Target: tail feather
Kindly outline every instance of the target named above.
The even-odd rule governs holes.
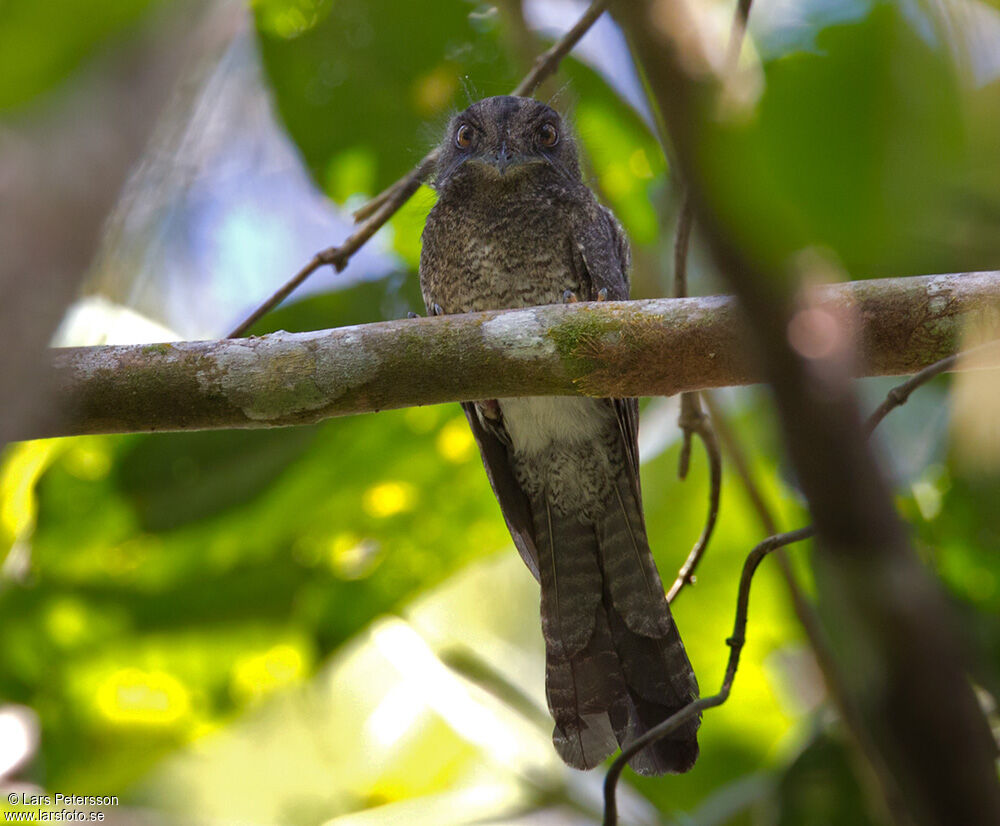
[[[599,567],[591,529],[577,519],[563,515],[553,509],[546,497],[534,509],[535,537],[539,555],[539,569],[541,588],[541,609],[543,633],[548,647],[561,658],[568,658],[582,650],[589,642],[593,634],[595,612],[601,600],[602,575]],[[558,552],[554,549],[553,542],[558,542]]]
[[[534,507],[541,590],[543,632],[546,642],[546,686],[548,703],[555,722],[552,742],[566,763],[580,769],[593,768],[618,747],[617,732],[625,726],[627,693],[602,602],[602,574],[598,564],[598,547],[593,528],[575,517],[558,513],[545,498]]]
[[[547,652],[546,681],[548,703],[555,722],[552,742],[566,763],[582,770],[596,766],[619,746],[627,745],[698,696],[697,683],[669,609],[649,548],[637,495],[623,475],[605,512],[593,523],[555,511],[544,496],[532,502],[541,584],[542,619]],[[663,740],[644,748],[629,763],[641,775],[688,771],[699,754],[696,736],[700,718],[695,718]]]
[[[698,697],[698,686],[676,630],[666,638],[652,639],[632,632],[614,607],[609,605],[607,611],[612,637],[629,695],[628,729],[620,740],[624,747]],[[670,734],[639,752],[629,763],[640,774],[680,773],[691,769],[698,755],[697,732],[700,722],[700,716],[690,720]],[[678,682],[684,686],[683,692],[676,691]]]
[[[670,633],[672,622],[662,607],[664,596],[663,586],[649,549],[641,508],[627,480],[620,478],[614,489],[613,499],[598,526],[601,558],[606,583],[614,604],[631,630],[648,637],[657,637]]]
[[[546,683],[548,701],[555,720],[553,743],[565,763],[580,769],[592,769],[618,748],[621,733],[628,728],[628,694],[602,605],[596,609],[594,633],[586,648],[569,658],[562,658],[554,654],[550,646],[547,652]]]
[[[610,596],[611,605],[626,628],[635,634],[650,639],[650,644],[636,643],[649,653],[642,668],[634,668],[634,680],[654,679],[654,675],[666,675],[672,687],[650,686],[648,698],[652,699],[667,692],[686,703],[690,697],[697,697],[698,687],[681,639],[669,610],[663,586],[649,547],[639,501],[626,479],[620,478],[616,487],[614,499],[603,518],[599,529],[600,561],[605,573],[605,586]],[[664,663],[666,668],[650,669],[649,665],[654,662]]]
[[[696,737],[698,721],[694,721],[694,727],[686,734],[680,730],[645,747],[630,758],[628,764],[636,773],[646,776],[657,776],[669,773],[685,773],[693,767],[699,754],[699,748]],[[632,703],[629,708],[629,721],[630,733],[622,741],[623,748],[678,710],[664,707],[631,695]]]

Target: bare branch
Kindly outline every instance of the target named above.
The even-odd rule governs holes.
[[[341,245],[320,251],[294,276],[255,310],[226,337],[237,338],[243,335],[262,317],[286,298],[314,272],[324,265],[332,265],[338,273],[343,271],[350,259],[391,217],[418,189],[423,176],[430,171],[421,165],[401,181],[402,185],[387,198],[374,213],[361,223]]]
[[[981,357],[1000,345],[1000,340],[994,340],[943,359],[925,368],[903,383],[893,388],[888,394],[886,398],[868,419],[865,425],[866,434],[869,435],[892,410],[906,403],[914,391],[937,376],[955,369],[958,362]],[[971,370],[977,367],[991,367],[996,366],[988,360],[979,365],[971,363],[967,365]]]
[[[685,450],[689,450],[691,434],[697,434],[705,446],[709,464],[709,507],[705,525],[701,535],[680,569],[667,594],[667,601],[672,603],[684,586],[694,584],[696,568],[705,554],[716,524],[720,506],[722,469],[721,456],[716,435],[708,417],[701,409],[698,391],[693,391],[682,394],[681,401],[682,408],[679,423],[684,433],[685,442],[682,448],[681,478],[683,479],[687,471],[687,462],[683,457]],[[696,417],[693,422],[688,416]],[[689,412],[684,411],[686,406]]]
[[[556,71],[563,58],[566,57],[584,35],[600,17],[608,6],[608,0],[594,0],[572,28],[548,50],[536,59],[535,65],[525,78],[514,89],[511,94],[515,96],[528,96],[546,79]]]
[[[437,149],[430,152],[408,173],[356,211],[354,216],[359,225],[352,234],[339,245],[320,251],[299,271],[229,334],[228,339],[242,336],[263,316],[282,302],[315,271],[326,264],[332,265],[338,273],[343,271],[350,259],[409,199],[431,173],[437,161]],[[561,61],[575,46],[606,9],[608,0],[595,0],[571,29],[548,50],[537,58],[533,67],[513,91],[512,95],[530,95],[546,78],[555,73]]]
[[[584,302],[519,310],[394,321],[300,334],[280,333],[240,340],[60,349],[52,352],[50,374],[57,392],[47,418],[34,421],[22,438],[90,433],[268,427],[312,423],[329,417],[423,404],[522,395],[580,394],[598,396],[668,395],[686,390],[751,383],[761,380],[745,324],[734,298],[712,297],[624,302]],[[823,290],[823,306],[858,315],[859,375],[908,374],[956,351],[965,319],[982,306],[1000,303],[1000,272],[846,283]]]

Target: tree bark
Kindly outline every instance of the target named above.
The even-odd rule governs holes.
[[[48,415],[21,434],[23,438],[99,433],[265,427],[312,423],[329,417],[416,405],[516,395],[581,394],[600,396],[663,395],[710,387],[748,384],[763,380],[747,326],[733,297],[717,297],[578,304],[377,323],[301,334],[278,333],[246,339],[144,345],[68,348],[52,351],[49,378],[57,389]],[[876,280],[831,285],[817,291],[821,305],[853,316],[859,353],[856,375],[886,375],[911,373],[955,351],[966,319],[987,307],[1000,308],[1000,271]]]

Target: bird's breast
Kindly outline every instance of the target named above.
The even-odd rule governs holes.
[[[624,453],[614,447],[617,428],[613,407],[604,400],[574,397],[524,397],[499,400],[504,426],[511,441],[511,462],[518,482],[532,500],[537,502],[542,496],[556,512],[586,520],[597,518],[607,507],[609,493],[624,466]]]
[[[542,199],[538,203],[508,202],[463,204],[461,210],[440,201],[430,216],[424,238],[424,253],[421,265],[421,282],[425,297],[449,313],[514,308],[561,302],[565,290],[580,291],[580,285],[573,272],[568,221],[563,211]]]
[[[499,400],[505,426],[515,452],[529,455],[542,453],[554,443],[573,445],[588,443],[600,438],[612,417],[610,407],[600,400],[578,397],[518,397]]]

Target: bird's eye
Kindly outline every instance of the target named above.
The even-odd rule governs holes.
[[[559,134],[555,126],[550,123],[545,123],[538,129],[538,138],[539,142],[542,146],[550,148],[555,146],[558,142],[559,138]]]
[[[456,146],[463,149],[467,148],[472,144],[474,132],[472,128],[467,124],[462,124],[456,132],[455,139]]]

